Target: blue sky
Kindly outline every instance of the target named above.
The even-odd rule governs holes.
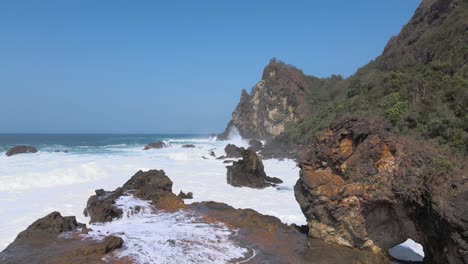
[[[322,77],[337,74],[348,76],[381,53],[387,41],[409,20],[420,1],[414,0],[256,1],[247,0],[233,1],[123,1],[119,0],[85,1],[19,1],[0,1],[0,133],[201,133],[220,132],[229,120],[244,87],[248,90],[259,81],[264,67],[272,57],[302,69],[306,74]]]

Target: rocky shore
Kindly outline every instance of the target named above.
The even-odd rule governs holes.
[[[243,257],[233,261],[241,261],[245,263],[305,263],[313,261],[313,263],[365,263],[369,261],[373,263],[385,263],[387,260],[384,255],[339,247],[309,237],[298,227],[293,225],[289,226],[284,224],[277,218],[261,214],[251,209],[236,209],[226,204],[214,202],[200,202],[186,205],[181,198],[172,193],[172,182],[162,170],[152,170],[144,172],[140,170],[122,186],[113,191],[96,190],[96,195],[91,196],[84,211],[90,218],[90,227],[76,221],[75,217],[62,217],[59,212],[54,212],[36,221],[18,236],[13,243],[0,253],[0,263],[107,263],[137,263],[130,257],[121,257],[115,253],[124,250],[127,242],[116,234],[107,235],[100,239],[87,235],[96,223],[102,223],[116,221],[123,216],[124,211],[115,203],[119,198],[130,196],[150,202],[155,209],[154,214],[166,212],[183,212],[197,218],[197,222],[216,225],[222,224],[231,230],[235,230],[229,239],[244,249]],[[144,208],[139,206],[133,206],[131,214],[136,214]],[[146,223],[148,230],[152,228],[152,223]],[[170,241],[175,245],[184,241]]]

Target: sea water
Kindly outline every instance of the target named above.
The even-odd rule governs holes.
[[[261,213],[275,216],[287,223],[305,224],[305,219],[294,196],[293,187],[298,178],[299,170],[294,161],[290,160],[281,161],[273,159],[263,161],[267,175],[280,178],[285,182],[277,188],[254,189],[234,187],[227,184],[226,177],[226,164],[209,155],[212,149],[218,157],[224,154],[224,147],[229,143],[234,143],[239,146],[248,146],[247,142],[238,137],[231,137],[231,141],[214,141],[207,135],[0,135],[0,216],[0,251],[13,241],[17,234],[37,219],[57,210],[63,215],[75,215],[80,222],[86,223],[90,220],[82,215],[89,197],[98,189],[113,190],[122,185],[139,170],[163,169],[173,182],[173,192],[177,194],[181,190],[194,193],[194,199],[185,202],[213,201],[224,202],[236,208],[251,208]],[[221,225],[208,225],[199,223],[183,214],[176,215],[152,214],[145,214],[123,219],[108,224],[92,228],[104,232],[119,232],[125,223],[132,222],[132,232],[126,235],[126,248],[122,252],[142,261],[155,256],[147,255],[154,250],[159,253],[166,247],[165,255],[180,257],[184,251],[188,259],[195,259],[200,250],[189,250],[180,243],[180,248],[166,241],[172,232],[174,236],[180,235],[181,239],[174,241],[192,241],[191,245],[206,243],[204,255],[209,255],[214,262],[223,263],[228,258],[239,258],[245,253],[245,248],[236,245],[228,239],[236,230],[229,230]],[[8,148],[20,144],[35,145],[39,151],[33,154],[21,154],[8,157],[4,155]],[[144,145],[159,140],[163,141],[170,146],[162,149],[143,150]],[[194,144],[196,148],[182,148],[182,144]],[[143,238],[149,227],[153,235]]]
[[[233,132],[229,141],[215,141],[207,135],[106,135],[102,134],[66,135],[0,134],[0,251],[15,239],[16,235],[37,219],[57,210],[64,216],[75,215],[80,222],[88,223],[89,218],[84,217],[83,212],[87,199],[98,189],[113,190],[122,185],[139,170],[163,169],[173,182],[173,193],[193,191],[194,199],[185,202],[213,201],[224,202],[236,208],[251,208],[261,213],[275,216],[285,223],[305,224],[306,220],[294,196],[293,187],[298,178],[299,169],[294,161],[270,159],[263,161],[267,175],[280,178],[284,183],[277,188],[270,187],[263,189],[239,188],[228,185],[226,179],[226,164],[210,155],[211,150],[218,156],[224,155],[224,147],[229,143],[247,147],[248,143]],[[125,240],[124,248],[117,253],[143,263],[149,262],[163,263],[168,260],[177,259],[188,263],[207,256],[211,263],[222,263],[235,258],[247,257],[252,253],[243,246],[235,244],[230,238],[235,234],[235,230],[230,230],[221,224],[205,224],[184,213],[167,214],[145,210],[133,215],[127,215],[121,219],[102,225],[91,225],[94,231],[89,235],[98,238],[108,234],[117,234]],[[421,260],[424,253],[420,245],[410,240],[390,250],[396,258],[412,260]],[[11,146],[22,144],[37,146],[39,152],[32,154],[21,154],[8,157],[4,154]],[[125,197],[119,200],[119,205],[127,213],[135,203],[146,209],[149,203],[131,197]],[[163,149],[142,150],[145,144],[161,140],[170,146]],[[196,148],[181,148],[185,144],[194,144]]]

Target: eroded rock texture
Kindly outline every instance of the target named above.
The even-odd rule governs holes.
[[[232,115],[232,119],[224,132],[217,138],[225,140],[232,125],[237,127],[241,136],[245,138],[267,139],[276,136],[285,131],[287,124],[297,122],[301,116],[305,115],[309,111],[309,107],[305,102],[305,92],[306,87],[313,87],[319,79],[307,76],[300,70],[296,68],[277,61],[273,58],[265,68],[262,77],[262,78],[253,88],[250,94],[244,89],[241,95],[240,101]]]
[[[250,149],[242,151],[242,160],[234,161],[232,165],[227,167],[227,183],[233,186],[238,187],[263,188],[276,185],[283,182],[282,180],[274,177],[270,177],[266,175],[263,164],[262,162],[254,151]]]
[[[368,119],[345,117],[332,123],[329,130],[316,142],[310,146],[309,151],[302,157],[300,177],[295,187],[295,195],[307,219],[309,228],[309,236],[344,246],[378,251],[390,248],[411,238],[421,243],[425,251],[425,261],[429,263],[468,263],[468,178],[465,170],[456,167],[436,150],[394,135],[390,130],[390,125],[378,119]]]

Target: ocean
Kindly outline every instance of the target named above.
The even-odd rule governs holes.
[[[226,203],[236,208],[251,208],[261,213],[275,216],[287,223],[305,224],[306,221],[294,196],[293,187],[298,178],[299,169],[293,160],[281,160],[272,159],[263,161],[267,175],[280,178],[285,182],[277,188],[271,187],[263,189],[239,188],[226,184],[226,164],[209,155],[212,150],[218,156],[224,155],[224,148],[229,142],[241,146],[248,146],[247,142],[234,134],[229,141],[216,141],[208,135],[188,135],[162,134],[158,135],[78,134],[0,134],[0,223],[0,251],[15,239],[16,235],[37,219],[57,210],[63,215],[75,215],[80,222],[88,223],[89,219],[83,215],[87,200],[98,189],[113,190],[122,185],[139,170],[163,169],[174,183],[172,192],[193,192],[194,198],[185,202],[214,201]],[[233,244],[228,238],[231,231],[222,226],[205,226],[195,225],[182,214],[168,215],[143,213],[137,217],[121,219],[106,225],[95,225],[90,227],[99,232],[121,232],[120,228],[126,228],[126,248],[120,253],[141,260],[165,257],[160,252],[182,259],[195,259],[201,253],[211,256],[214,263],[226,262],[226,257],[234,258],[242,255],[243,249]],[[180,241],[192,239],[203,239],[204,248],[194,248],[188,253],[186,248],[179,252],[165,243],[167,236],[180,236]],[[33,154],[22,154],[8,157],[4,154],[10,147],[21,144],[34,145],[39,151]],[[142,150],[146,143],[163,140],[169,147],[162,149]],[[129,199],[121,201],[123,209],[130,203],[141,202]],[[154,222],[154,229],[150,230],[143,223]],[[194,144],[196,148],[182,148],[182,144]],[[131,225],[122,225],[130,221]],[[174,225],[178,226],[177,233]]]

